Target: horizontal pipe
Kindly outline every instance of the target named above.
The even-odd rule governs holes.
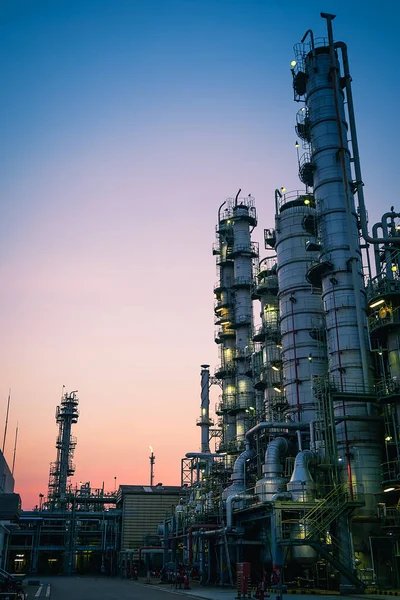
[[[291,431],[302,430],[309,430],[309,423],[297,422],[261,422],[246,432],[245,436],[247,441],[248,440],[261,430],[275,429],[284,430],[286,429]]]

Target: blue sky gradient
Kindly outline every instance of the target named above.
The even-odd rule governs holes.
[[[0,68],[3,92],[0,97],[0,176],[1,217],[0,273],[4,287],[0,300],[0,394],[5,406],[9,387],[13,388],[12,422],[20,421],[20,446],[15,475],[27,509],[47,486],[48,462],[54,459],[55,411],[62,385],[81,391],[81,418],[77,428],[77,481],[92,478],[92,483],[138,483],[147,481],[149,443],[156,449],[156,475],[166,483],[179,483],[179,458],[200,445],[200,435],[194,424],[199,412],[199,364],[218,364],[217,348],[213,342],[213,285],[217,277],[211,252],[219,203],[241,189],[255,196],[260,220],[254,237],[261,242],[264,228],[273,226],[273,194],[275,187],[302,188],[297,176],[295,115],[300,106],[293,102],[290,67],[294,46],[310,27],[318,37],[326,35],[320,10],[337,14],[334,24],[335,39],[348,43],[366,199],[372,224],[392,205],[400,211],[397,186],[399,125],[398,39],[400,28],[400,5],[397,0],[331,1],[219,0],[3,1],[0,6]],[[11,439],[5,453],[10,459]]]

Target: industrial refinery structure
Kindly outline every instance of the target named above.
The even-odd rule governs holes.
[[[237,563],[250,562],[253,579],[263,580],[267,585],[362,590],[373,585],[398,587],[400,583],[398,568],[400,521],[398,503],[400,487],[399,450],[400,353],[399,348],[400,308],[399,247],[400,214],[391,207],[369,233],[364,197],[346,44],[334,41],[332,27],[333,15],[322,14],[327,26],[327,38],[316,38],[310,29],[296,46],[291,68],[295,101],[299,104],[296,121],[300,190],[288,192],[282,188],[275,191],[275,224],[265,229],[265,253],[250,238],[257,221],[254,197],[237,195],[219,206],[214,249],[219,275],[214,289],[216,337],[220,361],[212,375],[205,364],[201,371],[201,452],[188,452],[182,462],[182,499],[173,516],[161,526],[165,562],[181,560],[198,570],[202,582],[234,583]],[[209,389],[213,383],[221,388],[215,411],[218,420],[215,424],[209,415]],[[255,326],[253,315],[260,313],[261,323]]]
[[[239,193],[219,205],[214,248],[219,277],[214,287],[215,335],[219,358],[214,372],[205,364],[201,366],[200,451],[188,452],[181,462],[181,486],[153,485],[155,455],[150,447],[150,486],[122,486],[113,492],[91,489],[89,483],[74,489],[68,482],[75,469],[72,460],[76,441],[71,431],[78,418],[78,393],[64,393],[55,417],[59,428],[56,461],[50,466],[49,495],[35,511],[21,513],[20,525],[9,538],[7,560],[9,569],[18,561],[32,572],[53,570],[70,574],[106,567],[109,573],[129,574],[145,553],[147,566],[162,558],[163,566],[185,564],[205,583],[235,584],[238,563],[251,563],[252,579],[274,587],[290,586],[362,591],[371,586],[400,588],[399,431],[400,373],[400,216],[392,206],[368,232],[352,95],[352,83],[346,44],[333,41],[332,15],[322,14],[327,26],[327,38],[316,38],[310,29],[296,46],[291,68],[294,99],[299,105],[294,125],[298,140],[299,190],[288,192],[283,188],[275,189],[275,223],[267,223],[264,231],[265,249],[261,252],[251,236],[257,222],[255,199]],[[220,389],[214,417],[210,416],[210,386]]]

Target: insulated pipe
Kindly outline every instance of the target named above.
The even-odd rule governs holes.
[[[302,431],[298,430],[296,432],[298,444],[298,449],[300,453],[302,450],[302,443],[301,432]]]
[[[241,493],[229,496],[226,502],[226,524],[228,530],[232,528],[232,522],[233,504],[240,501],[247,500],[251,500],[255,497],[251,494],[239,494]]]
[[[392,263],[391,256],[391,252],[387,244],[384,247],[384,253],[385,257],[386,267],[385,275],[386,279],[391,280],[393,279],[393,273],[391,269]],[[391,215],[397,213],[385,213],[382,217],[381,223],[383,235],[384,237],[388,237],[388,227],[387,220]]]
[[[252,458],[255,454],[254,450],[247,444],[246,450],[240,454],[238,458],[236,459],[231,477],[232,484],[228,487],[223,490],[223,497],[227,500],[230,496],[235,494],[245,489],[245,483],[246,463],[248,459]]]
[[[257,433],[262,430],[267,429],[265,430],[272,429],[285,430],[285,429],[293,431],[300,430],[309,430],[309,423],[295,422],[261,422],[246,432],[246,441],[248,441]]]
[[[375,243],[373,247],[374,251],[374,256],[376,275],[378,278],[382,273],[382,271],[380,263],[380,256],[379,245]],[[382,229],[382,223],[380,222],[378,223],[377,223],[373,226],[372,231],[373,237],[377,237],[377,232],[379,228]]]
[[[219,454],[212,453],[206,452],[189,452],[184,456],[187,458],[195,458],[204,459],[208,461],[209,465],[209,469],[211,469],[213,463],[215,458],[219,456]]]
[[[282,474],[282,467],[280,463],[281,457],[287,452],[289,445],[287,439],[282,437],[277,437],[270,442],[266,450],[263,470],[265,478],[280,477]]]
[[[384,238],[371,237],[368,233],[368,229],[365,204],[363,189],[363,185],[361,170],[357,135],[355,123],[354,107],[352,94],[351,79],[349,68],[347,45],[343,42],[336,42],[333,47],[340,49],[342,54],[342,59],[344,71],[344,78],[345,82],[351,139],[353,151],[353,157],[356,179],[355,185],[358,197],[360,219],[362,235],[365,241],[374,244],[383,244],[390,243],[394,245],[400,245],[400,239],[383,237]]]

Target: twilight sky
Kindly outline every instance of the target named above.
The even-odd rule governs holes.
[[[180,457],[199,448],[201,434],[194,421],[200,414],[200,363],[218,364],[218,351],[213,339],[213,288],[217,275],[211,252],[219,203],[241,189],[255,196],[260,220],[254,239],[261,242],[264,228],[273,226],[273,194],[275,187],[302,188],[297,176],[294,124],[299,105],[293,102],[290,68],[293,47],[310,27],[317,37],[325,35],[325,22],[318,16],[321,10],[335,13],[335,38],[348,43],[366,199],[371,224],[392,205],[400,211],[398,181],[399,102],[398,47],[400,8],[399,0],[332,0],[299,2],[274,0],[21,0],[2,0],[0,7],[0,69],[2,84],[0,99],[0,277],[0,410],[5,418],[8,389],[13,388],[6,457],[11,464],[15,427],[19,421],[19,440],[16,465],[16,489],[22,496],[24,509],[30,509],[47,490],[49,463],[54,460],[57,429],[54,417],[62,387],[79,391],[81,416],[73,432],[78,438],[75,482],[85,481],[112,490],[115,484],[149,483],[149,444],[155,448],[155,482],[180,484]],[[212,407],[219,391],[212,390]]]

